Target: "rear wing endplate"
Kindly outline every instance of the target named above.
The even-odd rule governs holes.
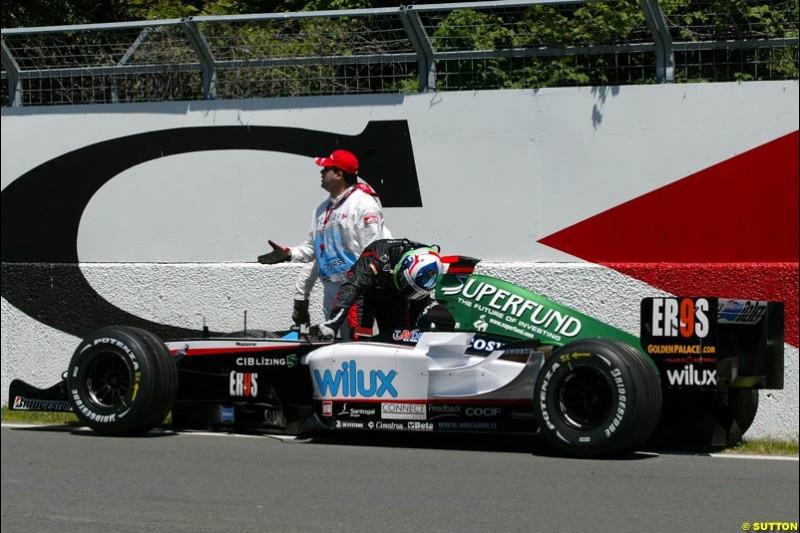
[[[780,302],[691,297],[643,298],[641,306],[641,347],[657,365],[666,388],[698,388],[705,389],[723,386],[742,388],[782,389],[784,385],[784,304]]]

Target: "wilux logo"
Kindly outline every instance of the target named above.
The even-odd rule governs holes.
[[[693,364],[689,364],[679,370],[675,369],[668,369],[667,374],[668,380],[670,385],[680,385],[695,386],[716,385],[716,370],[710,369],[695,369]]]
[[[341,363],[341,369],[333,372],[327,369],[321,374],[318,369],[314,369],[314,378],[321,395],[325,396],[329,395],[334,397],[340,394],[346,397],[381,397],[388,395],[394,398],[399,395],[392,383],[397,374],[393,369],[387,374],[380,370],[371,370],[367,376],[364,371],[358,370],[355,359]]]

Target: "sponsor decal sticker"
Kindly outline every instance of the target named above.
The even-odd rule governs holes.
[[[498,407],[467,407],[465,410],[465,415],[472,417],[493,417],[497,416],[502,413],[502,408]]]
[[[427,417],[427,406],[423,404],[393,403],[383,403],[381,406],[381,419],[419,420],[425,420]]]
[[[604,429],[604,433],[607,438],[616,431],[621,423],[626,411],[627,401],[626,391],[621,372],[618,368],[613,368],[610,372],[617,386],[617,408],[614,417],[609,426]]]
[[[502,348],[506,343],[502,341],[485,339],[475,336],[470,342],[468,349],[473,350],[479,352],[490,353],[494,351]]]
[[[229,381],[229,395],[233,397],[256,397],[258,394],[258,381],[257,383],[258,374],[256,373],[231,371]]]
[[[450,286],[442,286],[437,294],[445,298],[451,299],[461,307],[475,314],[469,319],[472,328],[479,332],[499,329],[527,338],[541,337],[561,342],[566,338],[574,338],[581,332],[583,325],[580,318],[574,315],[569,310],[551,302],[540,301],[515,293],[519,289],[510,284],[497,282],[478,276],[468,278],[466,282]]]
[[[352,407],[348,408],[348,404],[344,403],[341,411],[337,415],[337,417],[342,417],[359,418],[363,416],[374,416],[376,413],[376,407],[366,408]]]
[[[706,365],[712,363],[716,363],[717,358],[712,356],[701,356],[703,355],[695,356],[690,355],[688,356],[672,357],[668,357],[664,359],[664,363],[675,364],[691,364]]]
[[[237,357],[235,361],[237,366],[251,367],[260,366],[270,367],[275,366],[281,366],[289,368],[293,367],[296,363],[296,355],[291,355],[286,357],[268,357],[264,356],[260,357]],[[290,358],[292,359],[291,364],[290,363]]]
[[[431,413],[448,413],[446,414],[455,413],[461,413],[462,407],[458,405],[436,404],[432,404],[428,406]]]
[[[26,398],[22,396],[16,396],[13,403],[13,410],[49,411],[66,412],[73,411],[70,402],[65,400],[47,400]]]
[[[323,401],[322,404],[322,412],[323,416],[327,417],[331,417],[333,413],[333,403],[330,401]]]
[[[314,370],[314,380],[321,396],[330,396],[359,397],[368,398],[375,397],[380,398],[388,396],[394,398],[398,397],[398,393],[392,382],[398,373],[392,370],[387,373],[381,370],[370,370],[368,374],[362,370],[358,370],[356,360],[342,362],[340,369],[333,372],[328,368],[321,374],[318,368]]]
[[[393,333],[392,338],[397,341],[408,342],[418,342],[421,335],[421,331],[414,329],[415,330],[397,329]]]
[[[641,345],[647,354],[651,356],[658,366],[665,384],[670,387],[716,387],[717,338],[716,323],[721,322],[719,312],[727,312],[731,317],[738,316],[744,307],[744,302],[731,300],[724,302],[713,298],[671,297],[663,298],[647,298],[642,300],[641,315],[642,324]],[[758,305],[749,307],[757,313]]]
[[[712,355],[716,353],[716,346],[687,345],[683,344],[669,344],[665,345],[653,344],[647,344],[647,351],[649,355],[675,355],[698,356],[699,359],[703,359],[702,354],[710,354]],[[708,361],[713,360],[709,358],[704,358]],[[682,358],[680,362],[685,361]]]
[[[650,321],[653,337],[675,337],[690,338],[695,337],[701,340],[709,335],[709,313],[710,306],[708,300],[704,298],[652,298],[652,316]]]
[[[220,423],[235,423],[235,411],[234,407],[229,407],[219,406]]]
[[[478,431],[485,430],[497,430],[497,422],[437,422],[437,428],[444,430],[474,430]]]
[[[767,302],[742,300],[730,300],[720,299],[718,303],[718,321],[721,323],[731,323],[754,324],[759,322],[765,316],[767,309]]]
[[[378,420],[380,421],[371,421],[366,424],[369,429],[386,430],[405,430],[406,426],[405,422],[398,422],[394,421],[386,422]]]
[[[364,429],[364,424],[360,422],[345,421],[341,420],[335,420],[335,427],[338,429]]]
[[[689,364],[680,369],[666,369],[669,385],[674,386],[682,385],[689,386],[716,386],[716,369],[708,369],[696,368],[693,364]]]
[[[277,409],[272,409],[268,408],[264,410],[263,426],[268,427],[284,427],[286,422],[285,418],[281,410]]]

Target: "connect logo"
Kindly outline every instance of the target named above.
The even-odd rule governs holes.
[[[385,373],[380,370],[371,370],[367,376],[364,371],[358,370],[355,359],[341,363],[341,369],[334,372],[326,369],[322,375],[318,369],[314,369],[314,378],[321,395],[327,396],[362,397],[366,398],[375,397],[381,398],[388,395],[393,398],[397,397],[398,393],[392,383],[397,374],[394,370]]]

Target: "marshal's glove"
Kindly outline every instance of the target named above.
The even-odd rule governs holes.
[[[290,250],[279,245],[270,240],[267,242],[272,246],[273,250],[271,252],[258,256],[258,263],[270,265],[288,261],[291,259],[291,254]]]
[[[324,324],[320,324],[311,327],[309,331],[310,335],[318,340],[324,340],[322,341],[333,340],[335,337],[335,331],[331,328]]]
[[[292,319],[295,325],[310,324],[309,307],[309,300],[294,300],[294,306],[292,314]]]

